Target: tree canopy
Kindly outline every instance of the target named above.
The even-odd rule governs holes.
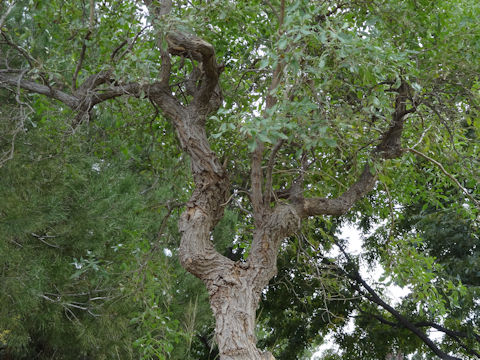
[[[480,358],[480,238],[479,223],[480,201],[480,3],[475,0],[397,0],[343,1],[269,0],[237,1],[208,0],[80,1],[4,0],[0,7],[0,356],[9,359],[133,359],[306,359],[329,338],[336,344],[322,355],[323,359],[384,359],[396,356],[451,359]],[[362,232],[362,252],[352,254],[342,230],[347,224]],[[388,296],[391,284],[408,289],[408,295],[395,300]],[[382,269],[381,278],[368,276],[367,268]]]

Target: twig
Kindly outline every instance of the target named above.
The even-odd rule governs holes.
[[[23,245],[19,243],[12,238],[10,239],[9,240],[21,248],[23,248]]]
[[[415,154],[420,156],[434,164],[439,167],[442,172],[465,194],[474,204],[480,211],[480,201],[476,200],[468,191],[465,187],[463,187],[460,183],[453,175],[446,171],[446,170],[441,163],[432,158],[425,154],[413,148],[407,148],[406,151],[409,151]]]
[[[48,243],[48,242],[43,239],[48,238],[54,238],[57,236],[51,236],[47,235],[41,236],[32,232],[31,235],[39,240],[45,244],[50,247],[56,248],[60,248],[61,247],[55,244]]]
[[[5,33],[0,31],[0,33],[4,39],[7,45],[11,46],[13,48],[18,52],[26,59],[29,64],[31,68],[34,68],[34,63],[39,64],[39,61],[34,58],[24,49],[20,46],[14,43]]]
[[[14,7],[16,3],[16,1],[14,0],[7,9],[5,13],[4,13],[0,19],[0,32],[2,32],[2,28],[9,14]]]
[[[265,0],[266,3],[270,8],[274,14],[277,18],[277,19],[280,23],[281,19],[281,17],[272,4],[269,0]]]
[[[75,71],[72,77],[72,91],[74,92],[77,88],[77,78],[82,66],[84,59],[86,51],[86,41],[90,39],[89,38],[91,34],[91,30],[88,30],[88,31],[86,35],[83,40],[82,47],[79,59],[77,63]]]
[[[244,207],[243,206],[239,200],[234,198],[234,201],[239,209],[243,212],[248,215],[252,215],[250,211],[249,211]]]
[[[423,139],[428,131],[430,130],[431,126],[430,126],[426,129],[425,129],[417,143],[414,144],[411,148],[413,149],[419,145],[423,140]]]
[[[15,99],[19,106],[18,117],[18,122],[16,128],[12,132],[12,136],[10,149],[3,153],[0,158],[0,169],[7,162],[13,158],[15,150],[15,143],[17,135],[24,129],[24,120],[26,116],[24,109],[24,106],[29,108],[31,112],[35,112],[30,105],[24,102],[20,99],[20,95],[21,91],[20,84],[24,75],[28,70],[23,69],[20,74],[16,86]]]
[[[131,42],[127,48],[119,57],[118,60],[122,59],[127,53],[131,51],[136,42],[138,38],[144,30],[150,26],[151,25],[146,25],[136,34]],[[128,41],[127,42],[128,44]],[[112,54],[113,56],[113,53]],[[113,58],[112,59],[113,61]]]
[[[110,58],[112,62],[114,60],[116,55],[128,42],[128,40],[126,39],[120,43],[112,52]]]

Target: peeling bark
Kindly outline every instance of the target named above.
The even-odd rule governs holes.
[[[255,324],[256,326],[256,311],[259,300],[259,294],[258,290],[253,283],[250,269],[246,268],[245,264],[236,263],[228,270],[209,283],[207,287],[210,297],[210,302],[216,321],[216,333],[217,341],[222,360],[227,360],[268,359],[272,358],[271,354],[261,352],[256,347]]]

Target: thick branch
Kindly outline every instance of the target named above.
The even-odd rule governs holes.
[[[386,159],[397,158],[402,154],[401,143],[401,136],[403,131],[404,121],[406,115],[415,111],[415,106],[408,110],[407,111],[406,104],[409,97],[409,85],[403,80],[400,86],[396,91],[397,95],[395,102],[395,111],[392,117],[392,122],[386,132],[382,135],[380,143],[376,148],[375,152],[381,155],[382,158]]]
[[[79,101],[76,97],[64,92],[26,79],[22,79],[20,75],[11,75],[0,73],[0,83],[17,86],[19,83],[20,88],[36,93],[41,94],[54,99],[58,100],[62,102],[74,110],[78,105]]]
[[[111,78],[112,70],[103,70],[99,72],[91,75],[78,87],[78,88],[74,93],[77,97],[81,97],[86,95],[90,91],[105,83],[109,82]]]
[[[470,335],[464,332],[452,330],[438,324],[428,321],[421,321],[423,322],[419,322],[415,323],[415,326],[422,327],[431,327],[448,335],[449,336],[454,337],[469,338],[473,338],[478,342],[480,343],[480,335],[474,332]]]
[[[198,61],[202,63],[203,79],[200,87],[194,95],[194,100],[192,106],[201,109],[206,109],[212,95],[218,83],[219,74],[221,67],[217,66],[214,49],[211,44],[196,36],[174,31],[167,34],[166,39],[168,46],[168,50],[170,54],[186,57]]]
[[[110,81],[110,71],[102,71],[102,72],[92,75],[78,88],[74,95],[69,94],[63,91],[32,81],[23,78],[21,74],[16,74],[0,72],[0,83],[17,86],[25,90],[47,96],[47,97],[58,100],[70,107],[72,110],[84,112],[91,110],[94,106],[100,103],[117,97],[126,95],[137,97],[144,96],[150,98],[163,110],[165,114],[171,118],[177,118],[181,112],[182,108],[178,101],[158,83],[148,84],[142,85],[138,83],[131,83],[115,86],[111,86],[104,89],[96,89],[100,85]]]
[[[159,17],[162,16],[167,15],[170,13],[172,6],[172,0],[161,0],[157,1],[151,0],[144,0],[145,5],[146,5],[151,13],[154,14]]]
[[[330,215],[339,216],[348,212],[355,203],[366,195],[374,187],[377,177],[371,170],[369,165],[367,163],[358,181],[353,184],[350,188],[337,198],[327,199],[329,198],[311,198],[303,200],[303,207],[301,211],[303,217],[318,215]]]
[[[255,221],[259,224],[265,210],[270,206],[271,186],[271,175],[273,164],[269,165],[267,171],[271,171],[269,175],[267,173],[267,181],[268,183],[265,189],[265,196],[262,192],[263,179],[262,162],[264,145],[258,138],[256,141],[256,147],[252,154],[251,178],[252,186],[252,190],[251,199],[254,212]],[[277,63],[272,75],[272,81],[268,88],[268,91],[266,97],[266,110],[271,109],[277,101],[276,97],[272,93],[278,86],[282,77],[282,72],[285,65],[283,60]],[[282,0],[280,6],[278,18],[279,22],[278,27],[279,34],[281,34],[285,15],[285,0]],[[273,157],[271,160],[272,163],[278,149],[273,152]],[[267,117],[266,111],[263,116]],[[268,197],[268,202],[263,200],[267,200]]]
[[[373,189],[377,178],[376,171],[367,164],[359,178],[348,190],[338,197],[333,199],[321,198],[315,198],[305,199],[297,204],[303,217],[318,215],[334,215],[338,216],[344,214],[359,200],[364,197],[367,193]],[[389,159],[399,157],[403,152],[401,145],[401,139],[405,118],[405,116],[414,110],[406,110],[406,103],[409,97],[409,85],[403,81],[398,90],[395,105],[395,109],[390,126],[383,134],[378,145],[372,152],[372,159],[374,162],[380,159]]]
[[[476,357],[480,358],[480,354],[479,354],[474,350],[468,347],[460,338],[468,338],[468,335],[465,333],[451,330],[439,325],[432,322],[425,321],[414,323],[414,326],[419,327],[431,327],[435,329],[444,333],[454,340],[465,350],[472,355],[476,356]],[[388,320],[381,316],[377,314],[370,313],[366,313],[360,310],[364,316],[373,317],[381,323],[393,327],[402,327],[399,323]],[[371,297],[368,298],[371,299]]]
[[[415,323],[415,326],[420,327],[427,327],[425,326],[431,327],[445,334],[458,343],[462,348],[475,357],[480,358],[480,354],[476,351],[467,346],[460,338],[470,338],[466,333],[451,330],[442,326],[431,322],[426,321],[422,322]],[[474,334],[474,337],[478,343],[479,342],[479,338],[477,334]]]
[[[160,48],[161,54],[162,63],[161,64],[160,75],[160,79],[161,83],[164,88],[169,88],[169,84],[171,75],[171,59],[169,53],[165,50]]]

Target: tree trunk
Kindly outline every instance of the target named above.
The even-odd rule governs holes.
[[[256,346],[256,310],[259,303],[261,292],[276,273],[276,261],[279,244],[288,235],[297,229],[299,225],[299,217],[293,207],[286,205],[278,206],[265,216],[259,227],[255,230],[250,255],[246,262],[234,262],[218,253],[214,248],[210,236],[210,232],[216,222],[215,211],[208,213],[203,210],[207,208],[213,210],[215,207],[205,205],[219,200],[218,196],[222,193],[217,187],[218,183],[210,191],[204,187],[201,194],[196,194],[198,187],[194,192],[189,207],[182,215],[180,222],[180,229],[182,233],[182,239],[180,249],[180,260],[185,268],[204,282],[210,297],[210,303],[216,322],[215,332],[221,360],[275,360],[271,353],[259,351]],[[204,203],[202,209],[197,204]]]
[[[252,281],[249,269],[245,269],[245,264],[236,263],[224,280],[222,285],[211,284],[208,288],[210,295],[210,304],[214,314],[216,322],[216,336],[220,354],[222,360],[251,360],[274,359],[270,353],[264,353],[257,349],[255,332],[256,322],[256,311],[259,300],[259,293]]]
[[[295,208],[286,204],[278,205],[273,209],[267,206],[255,209],[255,230],[249,257],[246,262],[234,262],[216,251],[211,239],[211,232],[222,216],[230,194],[230,185],[225,169],[220,163],[215,153],[211,150],[205,130],[206,117],[210,107],[210,97],[197,96],[188,107],[178,106],[169,96],[160,96],[155,99],[158,106],[162,108],[175,126],[181,147],[190,157],[191,167],[195,188],[179,221],[181,240],[179,251],[180,262],[185,269],[203,281],[210,296],[210,303],[216,322],[216,335],[221,360],[275,360],[271,354],[257,349],[255,332],[256,322],[256,311],[262,291],[276,272],[277,253],[280,242],[298,228],[300,219]],[[210,89],[208,93],[212,93],[216,80],[210,83]]]

